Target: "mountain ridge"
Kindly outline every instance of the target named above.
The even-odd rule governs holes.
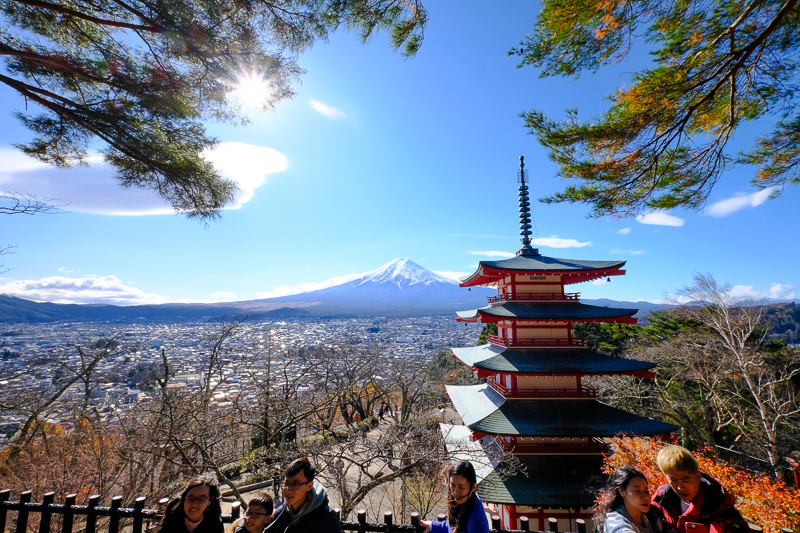
[[[66,320],[93,321],[170,320],[195,320],[207,317],[229,316],[244,313],[253,315],[281,313],[307,317],[346,316],[393,316],[440,315],[487,306],[486,296],[496,295],[496,290],[483,287],[461,288],[456,281],[429,270],[406,258],[400,258],[346,282],[319,289],[277,297],[229,302],[205,303],[170,303],[154,305],[121,306],[97,304],[59,304],[47,302],[36,302],[6,295],[0,296],[0,323],[30,323]],[[636,316],[642,316],[667,306],[648,302],[630,302],[607,299],[583,299],[583,304],[640,309]]]

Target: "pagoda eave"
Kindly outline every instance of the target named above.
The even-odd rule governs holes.
[[[535,348],[508,348],[492,344],[458,348],[451,348],[454,357],[474,371],[484,372],[488,375],[499,374],[534,375],[601,375],[624,374],[645,377],[657,363],[609,356],[584,348],[539,347]]]
[[[497,268],[488,266],[482,262],[477,271],[461,282],[459,287],[468,287],[484,285],[495,283],[510,275],[528,275],[533,276],[560,275],[562,281],[565,285],[595,280],[605,277],[626,275],[626,271],[618,267],[611,268],[591,269],[580,270],[563,268],[543,269],[530,270],[526,269]]]
[[[602,475],[602,456],[593,456],[549,455],[547,456],[519,456],[521,469],[508,477],[494,470],[479,484],[477,491],[482,500],[488,503],[548,508],[558,507],[587,508],[594,504],[594,494],[604,486],[606,477]]]
[[[560,322],[564,325],[575,322],[611,322],[636,324],[637,320],[632,316],[637,313],[638,309],[611,308],[572,302],[533,302],[529,303],[508,302],[471,310],[456,312],[459,321],[475,321],[479,320],[483,323],[490,323],[504,321],[518,322],[522,321],[552,324]]]

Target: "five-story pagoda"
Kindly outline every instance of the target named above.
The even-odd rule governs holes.
[[[486,382],[478,386],[447,386],[447,391],[464,426],[441,425],[449,448],[462,450],[466,440],[474,441],[471,447],[480,453],[480,446],[498,446],[515,455],[521,468],[509,477],[477,464],[480,480],[478,492],[485,503],[493,503],[505,529],[518,529],[521,515],[533,520],[531,529],[545,530],[545,517],[559,518],[559,530],[575,531],[573,519],[590,517],[594,491],[602,484],[602,454],[608,450],[604,439],[620,434],[647,435],[667,434],[676,426],[626,412],[596,401],[596,391],[583,385],[582,376],[624,374],[651,378],[653,363],[606,356],[585,348],[585,340],[572,338],[573,324],[597,322],[634,324],[636,309],[621,309],[581,304],[578,293],[565,291],[565,286],[624,274],[625,261],[599,261],[562,259],[544,256],[531,246],[530,205],[524,159],[520,157],[519,185],[520,226],[523,246],[512,259],[480,262],[476,271],[462,281],[461,287],[484,286],[497,287],[498,295],[490,297],[487,307],[458,313],[458,320],[496,324],[497,330],[486,345],[452,349],[454,356]]]

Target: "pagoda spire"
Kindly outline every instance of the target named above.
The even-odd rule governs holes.
[[[536,256],[540,255],[539,250],[531,246],[531,224],[530,203],[528,193],[528,187],[526,183],[527,173],[524,166],[524,156],[520,156],[520,170],[518,171],[519,191],[519,208],[521,241],[523,246],[515,255],[530,256]]]

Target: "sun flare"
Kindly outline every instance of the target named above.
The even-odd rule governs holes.
[[[249,72],[240,74],[234,87],[229,96],[237,105],[245,109],[252,110],[262,110],[268,106],[271,97],[270,84],[262,75],[256,72]]]

